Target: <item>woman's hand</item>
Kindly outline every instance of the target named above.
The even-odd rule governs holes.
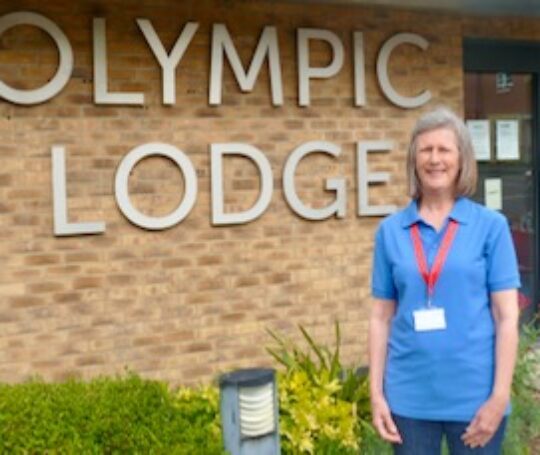
[[[495,377],[492,395],[481,407],[478,411],[462,437],[464,444],[472,448],[485,446],[497,430],[500,424],[509,401],[513,374],[518,344],[518,325],[519,315],[517,289],[509,289],[491,293],[492,311],[496,331]]]
[[[401,444],[402,440],[397,428],[392,418],[390,410],[384,397],[380,396],[371,399],[372,417],[372,421],[374,426],[381,438],[391,443],[396,443]]]
[[[391,321],[396,309],[396,304],[395,300],[374,299],[374,303],[371,311],[369,331],[369,361],[370,365],[369,374],[372,417],[372,421],[375,428],[381,437],[385,440],[392,443],[402,443],[402,439],[392,418],[391,413],[383,392],[383,380],[390,326]]]
[[[497,430],[503,418],[508,403],[508,399],[492,396],[485,402],[477,412],[474,418],[466,429],[462,437],[464,444],[472,448],[483,447],[489,442]]]

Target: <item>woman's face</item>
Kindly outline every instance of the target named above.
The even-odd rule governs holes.
[[[447,193],[453,195],[457,180],[460,168],[460,157],[455,133],[451,129],[445,128],[440,128],[420,134],[417,138],[416,147],[416,161],[415,166],[417,175],[420,181],[422,193]]]

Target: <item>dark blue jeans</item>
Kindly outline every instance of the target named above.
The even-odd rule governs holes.
[[[469,422],[432,421],[407,418],[392,414],[392,416],[402,438],[404,444],[394,444],[394,455],[440,455],[442,440],[445,436],[451,455],[479,454],[486,455],[496,455],[500,454],[506,425],[506,418],[503,419],[499,428],[487,445],[483,447],[478,447],[473,449],[465,445],[461,439]]]

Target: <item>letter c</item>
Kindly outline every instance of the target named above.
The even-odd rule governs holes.
[[[429,90],[424,91],[415,97],[406,97],[399,94],[393,87],[390,82],[388,74],[388,61],[391,53],[398,45],[407,43],[415,45],[423,50],[427,49],[429,45],[428,41],[418,34],[406,33],[399,33],[387,40],[381,48],[377,61],[377,75],[381,89],[387,98],[396,105],[405,108],[416,108],[421,106],[428,102],[431,98],[431,94]]]

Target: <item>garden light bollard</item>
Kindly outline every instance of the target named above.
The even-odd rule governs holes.
[[[220,376],[220,406],[223,437],[225,448],[232,455],[280,455],[280,443],[278,419],[279,414],[278,409],[277,389],[274,369],[263,369],[254,368],[237,370]]]

